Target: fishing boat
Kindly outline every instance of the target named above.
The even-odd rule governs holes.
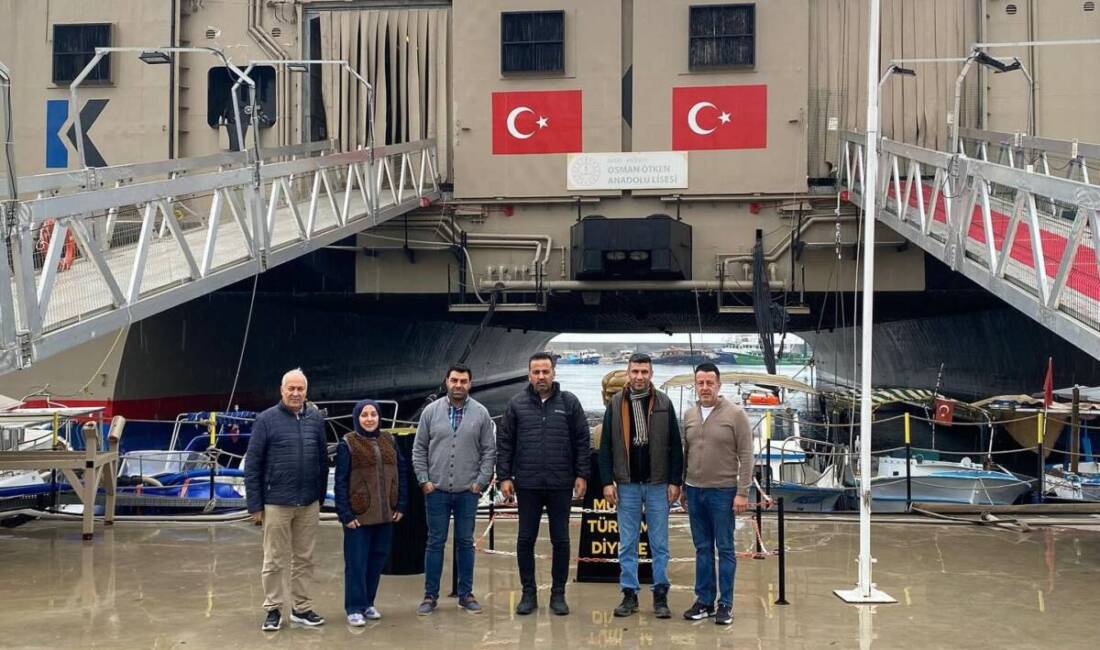
[[[924,459],[920,454],[909,460],[909,478],[906,477],[906,458],[878,457],[878,469],[871,481],[873,512],[902,512],[907,511],[907,482],[912,493],[908,500],[914,503],[947,503],[977,505],[1011,505],[1031,489],[1032,481],[995,467],[989,469],[965,456],[958,462]]]
[[[679,365],[693,365],[714,360],[714,355],[710,352],[700,349],[692,349],[675,346],[669,346],[651,357],[652,364]]]
[[[1100,502],[1100,463],[1094,462],[1080,462],[1076,472],[1062,465],[1049,469],[1044,478],[1045,494],[1059,499],[1075,501],[1093,501]]]
[[[602,356],[594,350],[589,349],[580,350],[580,351],[564,354],[558,361],[558,363],[569,365],[596,365],[600,363]]]
[[[763,349],[757,339],[744,339],[731,346],[724,346],[714,351],[717,363],[724,363],[747,366],[762,366],[766,365]],[[799,344],[775,345],[775,357],[777,365],[803,365],[809,362],[812,357],[807,351],[807,346],[803,343]]]

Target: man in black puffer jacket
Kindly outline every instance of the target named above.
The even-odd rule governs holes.
[[[523,594],[515,613],[525,615],[537,609],[534,550],[543,509],[547,509],[552,547],[552,583],[550,609],[554,614],[563,615],[570,613],[564,596],[570,561],[569,521],[571,500],[583,498],[590,469],[590,433],[582,406],[572,393],[561,391],[558,383],[554,381],[554,358],[547,353],[537,353],[529,359],[529,385],[508,402],[497,438],[497,474],[502,492],[509,500],[515,493],[518,497],[519,521],[517,544],[517,556]]]
[[[307,378],[299,368],[286,373],[282,379],[280,403],[262,412],[254,422],[245,462],[245,478],[248,509],[256,523],[264,525],[263,542],[264,558],[262,577],[267,614],[261,629],[268,631],[280,629],[282,620],[281,609],[284,604],[284,571],[288,564],[291,569],[291,589],[294,600],[290,615],[293,622],[309,626],[320,626],[325,622],[314,610],[306,586],[312,581],[314,540],[319,521],[319,513],[327,488],[328,467],[324,417],[318,410],[306,403]]]

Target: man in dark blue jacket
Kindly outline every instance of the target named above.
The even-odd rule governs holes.
[[[248,509],[257,525],[264,525],[263,542],[264,558],[262,577],[267,614],[261,629],[266,631],[279,630],[282,622],[281,608],[284,604],[284,571],[289,564],[291,571],[291,589],[294,600],[291,615],[291,622],[309,626],[321,626],[325,621],[314,610],[306,586],[312,581],[314,544],[320,509],[327,487],[328,468],[324,418],[318,410],[306,403],[307,378],[299,368],[283,375],[280,403],[262,412],[254,423],[245,461],[245,477]]]
[[[527,615],[537,608],[534,550],[543,509],[547,510],[552,548],[552,583],[550,609],[556,616],[570,613],[564,595],[568,577],[570,554],[569,521],[572,499],[583,499],[590,468],[590,434],[584,411],[578,399],[571,393],[563,391],[554,379],[554,358],[547,353],[537,353],[529,359],[529,385],[508,402],[498,434],[497,474],[502,492],[509,499],[516,493],[518,500],[519,518],[517,556],[523,595],[516,609],[516,614]]]

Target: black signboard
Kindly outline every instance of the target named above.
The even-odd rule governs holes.
[[[600,484],[597,455],[592,453],[592,472],[584,501],[584,512],[582,516],[577,575],[577,582],[618,582],[620,575],[618,560],[619,544],[618,521],[611,505],[604,498]],[[652,584],[652,566],[646,525],[643,518],[639,540],[639,583]]]

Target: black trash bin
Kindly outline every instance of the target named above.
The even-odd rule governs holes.
[[[408,503],[402,520],[394,525],[389,558],[383,572],[388,575],[405,575],[420,574],[424,572],[424,556],[427,538],[427,530],[424,500],[412,467],[412,455],[415,431],[397,433],[394,437],[406,464]]]

